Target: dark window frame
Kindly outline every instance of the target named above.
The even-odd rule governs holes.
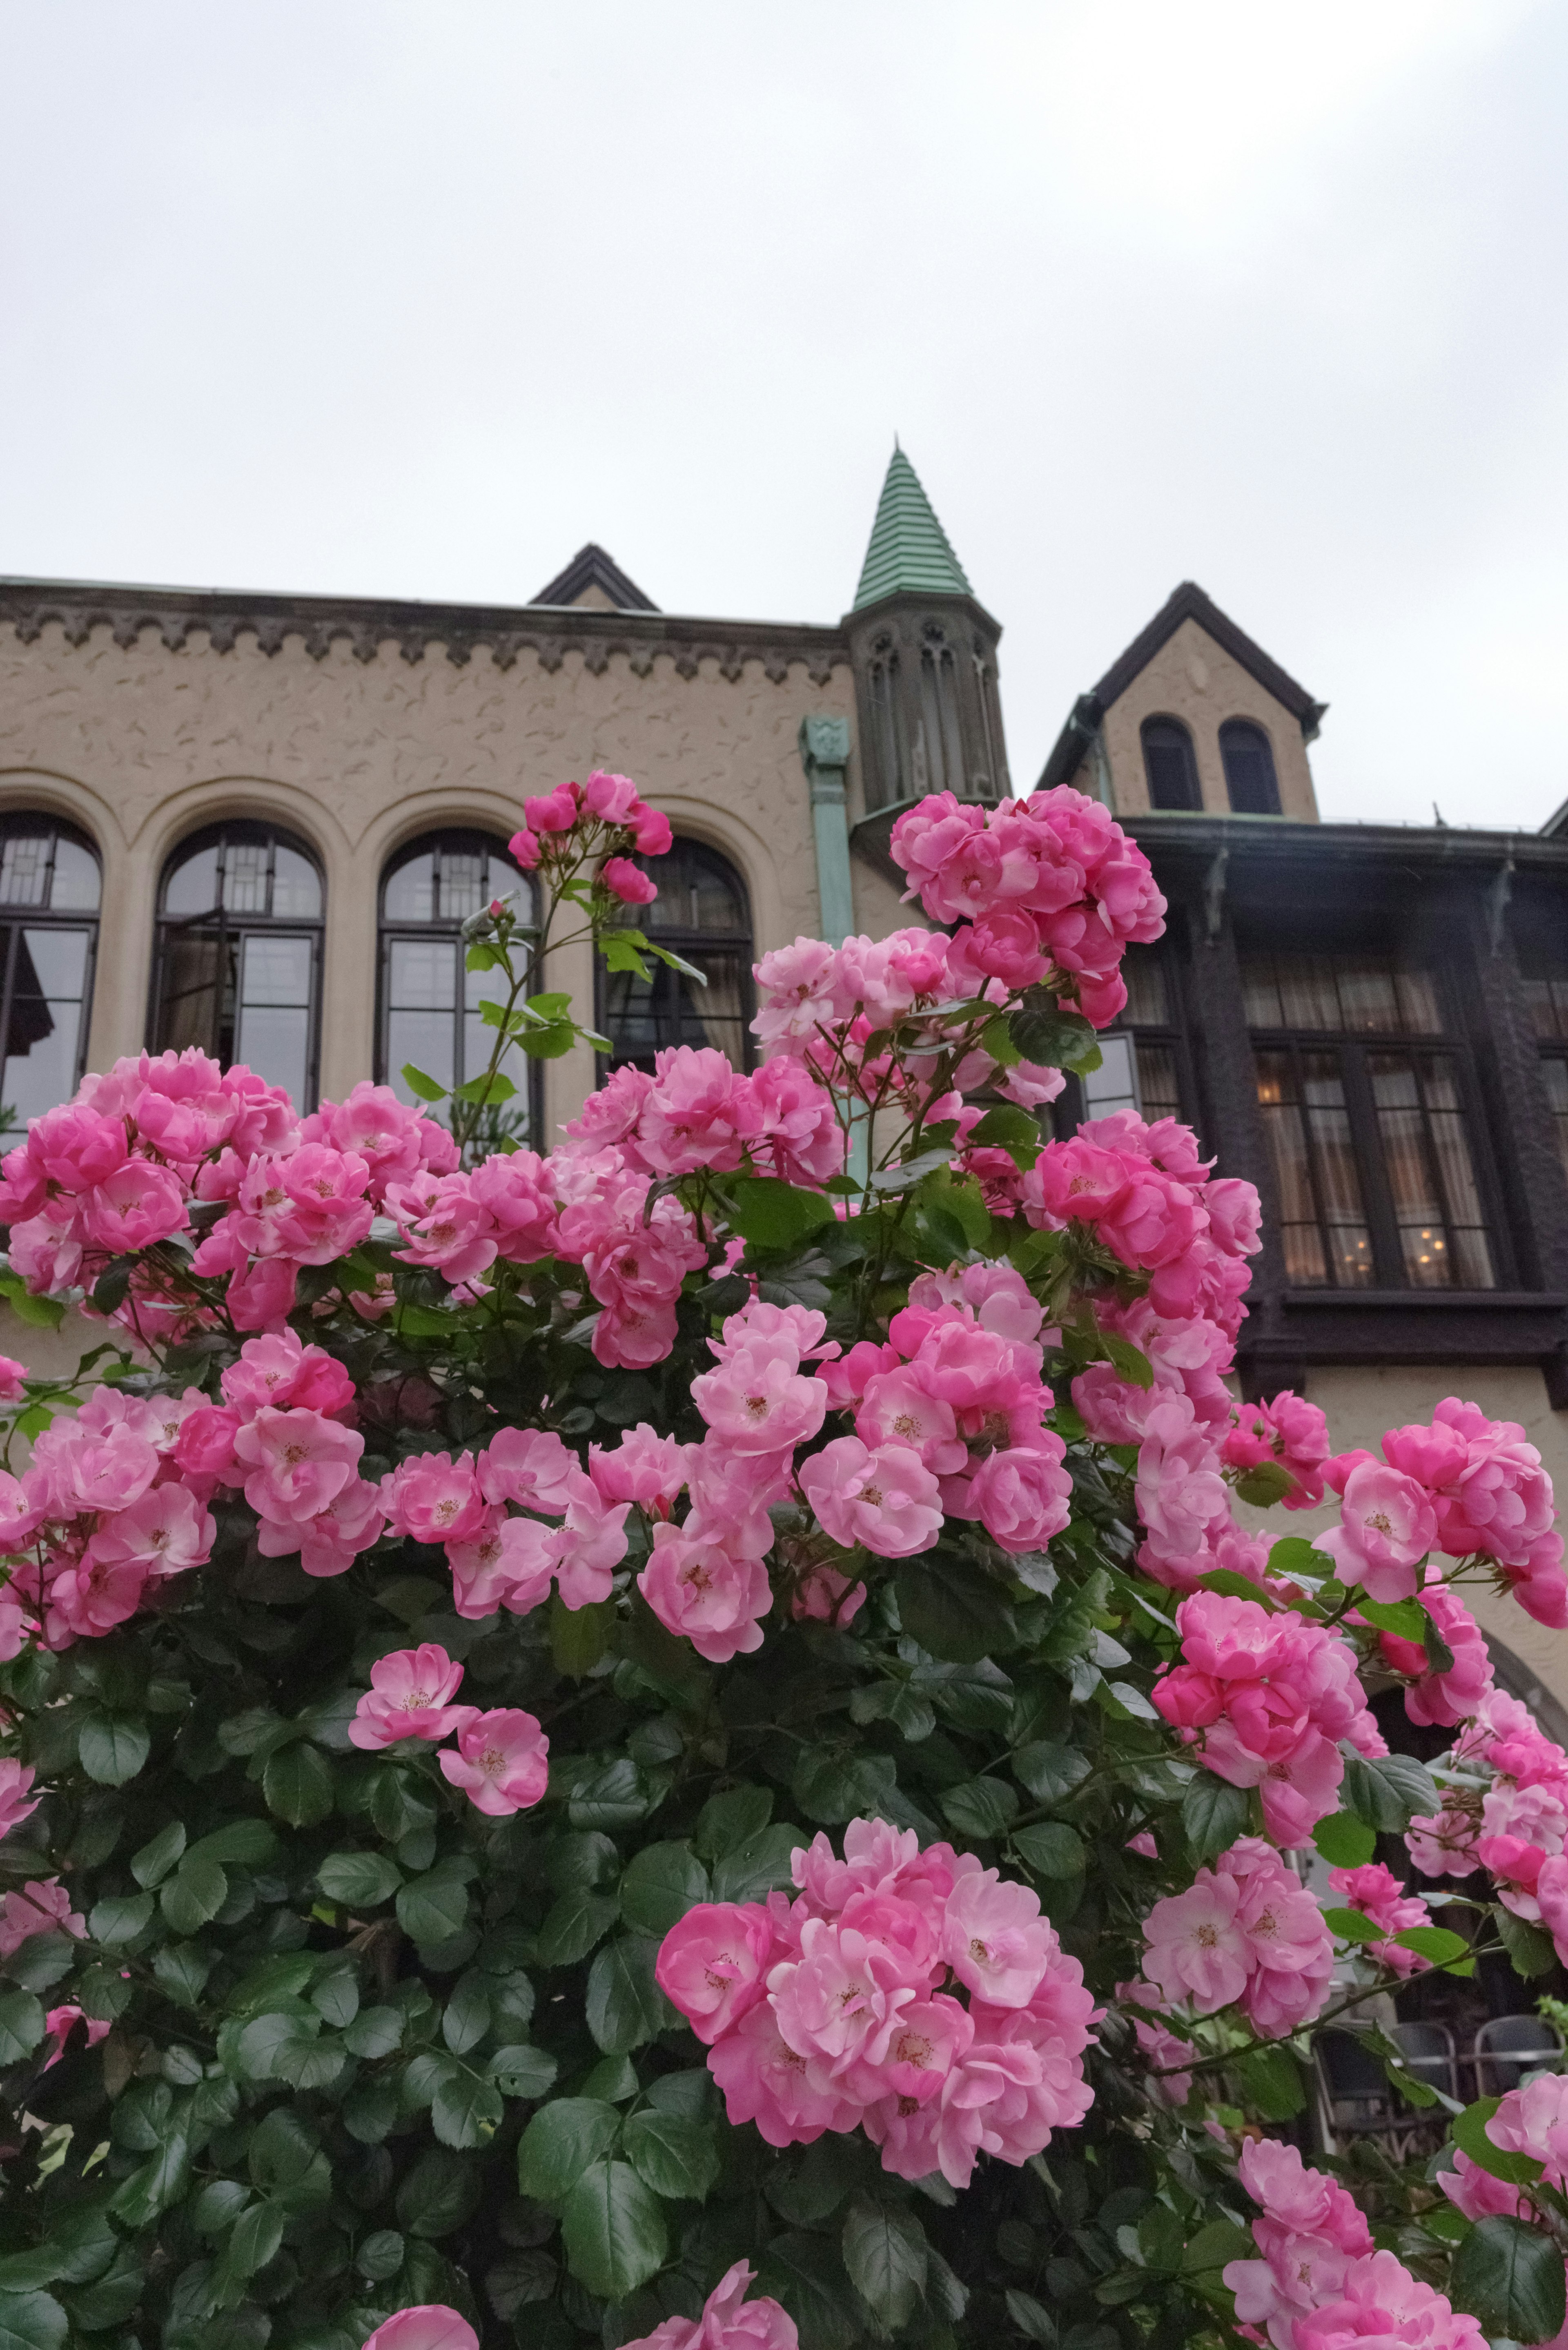
[[[387,914],[388,888],[404,868],[421,855],[483,855],[513,866],[517,888],[528,895],[530,933],[536,929],[538,908],[537,887],[510,858],[505,838],[482,827],[435,827],[409,838],[384,860],[378,886],[377,962],[374,1067],[376,1083],[394,1084],[389,1044],[390,1016],[389,977],[392,947],[400,941],[452,940],[459,949],[452,1014],[454,1084],[461,1084],[482,1070],[467,1071],[465,1049],[465,957],[462,931],[464,916],[433,916],[426,921]],[[527,1063],[527,1135],[521,1139],[528,1148],[539,1149],[544,1123],[543,1063],[532,1058]],[[435,1114],[428,1105],[421,1105],[428,1115]],[[439,860],[434,871],[439,888]]]
[[[1229,805],[1233,814],[1279,816],[1282,812],[1277,767],[1272,743],[1266,730],[1254,719],[1238,715],[1223,721],[1219,729],[1219,743]],[[1260,807],[1244,807],[1238,799],[1238,783],[1246,795],[1247,781],[1234,769],[1230,748],[1243,742],[1255,754],[1260,748],[1267,764],[1262,795],[1270,804]]]
[[[317,852],[305,837],[267,819],[235,817],[201,827],[182,837],[167,854],[160,878],[147,1023],[148,1049],[154,1053],[171,1048],[159,1041],[172,1000],[166,993],[170,946],[177,934],[210,939],[217,944],[219,973],[226,971],[226,951],[231,941],[239,942],[242,957],[245,937],[306,937],[310,946],[309,991],[306,1032],[306,1082],[295,1107],[303,1115],[314,1109],[319,1098],[322,979],[326,908],[326,876]],[[230,911],[223,904],[226,856],[230,846],[267,847],[266,883],[269,910],[275,881],[276,849],[281,847],[305,858],[317,877],[319,910],[315,917]],[[215,904],[206,911],[170,916],[165,907],[171,884],[185,865],[209,847],[217,849]],[[224,1068],[234,1064],[222,1053],[225,1027],[229,1027],[233,1045],[242,1006],[237,1001],[227,1022],[223,1014],[227,985],[222,981],[214,989],[215,1015],[211,1036],[202,1046]]]
[[[26,931],[40,930],[85,935],[86,942],[77,1036],[69,1089],[62,1099],[72,1098],[85,1073],[96,978],[102,898],[102,858],[97,844],[80,827],[44,810],[13,809],[0,816],[0,852],[10,838],[47,838],[44,897],[40,903],[0,898],[0,926],[6,937],[0,957],[0,1105],[5,1102],[5,1076],[12,1055],[8,1048],[16,1004],[16,983]],[[51,905],[58,843],[63,837],[89,856],[99,874],[99,899],[93,909],[56,909]],[[24,1131],[25,1121],[16,1127],[0,1127],[0,1149]]]
[[[660,869],[684,852],[695,851],[699,859],[711,859],[733,891],[745,915],[745,928],[723,932],[691,926],[645,923],[641,919],[646,910],[635,907],[628,910],[631,925],[642,928],[660,944],[694,962],[704,952],[738,952],[742,1071],[748,1074],[757,1064],[756,1045],[750,1024],[756,1010],[753,969],[755,930],[750,890],[739,868],[725,852],[692,836],[677,835],[667,858],[632,860],[658,882]],[[685,982],[681,974],[652,957],[651,1006],[656,1036],[653,1052],[692,1040],[670,1008],[679,1006]],[[611,976],[599,958],[596,958],[595,1023],[601,1035],[614,1036],[614,1018],[609,1004]],[[649,1055],[616,1050],[596,1056],[599,1082],[620,1066],[642,1064]]]
[[[1140,1021],[1133,1017],[1130,992],[1128,1006],[1103,1034],[1106,1036],[1126,1036],[1131,1042],[1140,1114],[1148,1119],[1138,1058],[1141,1046],[1169,1053],[1173,1064],[1177,1091],[1175,1111],[1160,1109],[1158,1116],[1174,1115],[1199,1133],[1197,1074],[1186,1017],[1177,959],[1164,943],[1129,949],[1158,972],[1166,1000],[1167,1016],[1163,1022]],[[1069,1075],[1064,1089],[1051,1107],[1053,1131],[1058,1139],[1067,1139],[1094,1116],[1083,1080]]]
[[[1166,712],[1147,715],[1139,725],[1139,742],[1150,806],[1153,810],[1168,813],[1203,813],[1202,791],[1192,733],[1184,722]],[[1163,782],[1158,785],[1150,751],[1164,754],[1176,754],[1181,759],[1185,771],[1181,786],[1185,796],[1176,799],[1158,795],[1168,788]],[[1173,739],[1163,743],[1153,739],[1164,729]]]
[[[1443,1026],[1438,1031],[1249,1025],[1254,1069],[1262,1054],[1282,1055],[1292,1063],[1310,1191],[1326,1274],[1321,1284],[1286,1276],[1287,1286],[1313,1295],[1486,1295],[1509,1288],[1515,1278],[1511,1236],[1487,1139],[1488,1129],[1471,1052],[1455,1015],[1445,974],[1438,969],[1429,972]],[[1428,1174],[1438,1205],[1449,1266],[1459,1265],[1455,1235],[1476,1228],[1457,1223],[1440,1151],[1433,1131],[1425,1070],[1442,1062],[1451,1071],[1494,1278],[1485,1288],[1457,1279],[1423,1285],[1409,1280],[1368,1062],[1378,1056],[1404,1057],[1417,1068],[1417,1105]],[[1314,1122],[1307,1111],[1303,1056],[1330,1055],[1338,1063],[1352,1155],[1360,1184],[1363,1216],[1372,1252],[1373,1279],[1367,1284],[1339,1280],[1333,1243],[1335,1230],[1324,1212],[1329,1196]],[[1348,962],[1381,959],[1348,943],[1329,951],[1315,946],[1307,952]]]

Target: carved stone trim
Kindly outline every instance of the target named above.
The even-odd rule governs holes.
[[[813,685],[826,686],[836,667],[849,665],[848,645],[839,628],[708,620],[647,612],[554,609],[535,619],[526,608],[446,606],[319,598],[251,596],[0,578],[0,627],[10,625],[24,644],[36,641],[46,625],[59,624],[69,645],[80,647],[101,627],[121,649],[130,650],[151,629],[172,654],[186,650],[194,635],[220,653],[231,652],[246,633],[271,657],[296,636],[312,660],[320,661],[337,639],[348,642],[357,660],[369,663],[389,641],[412,664],[438,643],[452,664],[462,667],[482,648],[489,649],[498,669],[511,669],[522,650],[534,650],[543,670],[553,673],[572,652],[597,676],[615,655],[626,656],[635,675],[646,678],[662,655],[683,678],[695,678],[706,660],[734,683],[756,662],[772,683],[784,683],[793,664],[803,664]]]

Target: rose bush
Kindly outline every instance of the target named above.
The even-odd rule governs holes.
[[[1239,1407],[1229,1385],[1259,1209],[1176,1122],[1122,1112],[1046,1140],[1040,1116],[1126,1001],[1119,960],[1164,918],[1147,863],[1102,807],[1066,788],[989,811],[940,795],[904,814],[892,843],[925,920],[880,941],[796,941],[758,965],[757,1070],[688,1047],[613,1073],[546,1156],[504,1131],[509,1056],[560,1053],[584,1033],[542,980],[565,909],[621,970],[661,951],[628,924],[670,830],[626,778],[600,774],[529,802],[512,852],[544,894],[536,942],[501,900],[468,926],[495,1055],[439,1121],[370,1084],[302,1118],[276,1088],[192,1053],[127,1059],[34,1124],[3,1165],[6,1293],[24,1322],[98,1325],[76,1376],[52,1381],[0,1362],[0,2343],[130,2350],[445,2350],[501,2342],[757,2350],[1027,2339],[1067,2350],[1247,2338],[1312,2350],[1369,2335],[1469,2350],[1480,2330],[1540,2342],[1563,2325],[1564,2126],[1552,2091],[1461,2115],[1439,2177],[1349,2156],[1361,2200],[1275,2136],[1305,2112],[1305,2033],[1383,1988],[1501,1947],[1526,1974],[1568,1956],[1568,1760],[1493,1679],[1462,1588],[1487,1580],[1550,1627],[1568,1620],[1549,1482],[1522,1433],[1452,1398],[1371,1455],[1332,1456],[1321,1412],[1292,1395]],[[1401,1690],[1411,1723],[1456,1733],[1432,1769],[1389,1748],[1368,1700]],[[1343,1497],[1332,1534],[1258,1539],[1234,1503],[1311,1505]],[[1410,2106],[1434,2095],[1369,2033]]]

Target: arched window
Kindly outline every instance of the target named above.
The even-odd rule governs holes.
[[[1282,810],[1272,751],[1265,733],[1252,722],[1234,718],[1224,723],[1220,728],[1220,743],[1231,808],[1240,814],[1278,816]]]
[[[1199,812],[1202,805],[1191,738],[1185,725],[1169,717],[1155,717],[1144,721],[1140,732],[1151,807],[1160,810]]]
[[[715,1046],[741,1071],[752,1066],[753,944],[748,899],[742,879],[725,857],[698,842],[678,838],[664,858],[637,860],[659,887],[655,902],[631,910],[636,926],[705,973],[707,986],[649,957],[650,979],[630,972],[600,973],[597,1024],[611,1040],[610,1068],[630,1064],[651,1071],[657,1051],[671,1045]]]
[[[0,1032],[5,1063],[0,1074],[0,1136],[18,1137],[28,1120],[70,1098],[82,1075],[91,997],[100,893],[99,860],[86,836],[44,814],[24,813],[0,818]]]
[[[493,900],[510,896],[525,923],[533,923],[535,902],[533,883],[512,860],[502,838],[477,830],[450,829],[421,836],[400,850],[385,869],[381,886],[378,1076],[408,1102],[416,1099],[400,1073],[410,1064],[445,1087],[455,1087],[484,1073],[497,1034],[483,1019],[481,1003],[505,998],[496,972],[468,972],[462,924]],[[519,1142],[538,1130],[537,1066],[513,1046],[501,1066],[517,1090],[506,1102],[497,1132]]]
[[[900,663],[892,636],[881,636],[873,644],[867,676],[871,719],[873,763],[867,778],[868,806],[896,805],[909,795],[903,743],[903,715],[900,704]]]
[[[939,622],[928,621],[923,628],[920,658],[921,711],[919,753],[924,767],[923,789],[932,793],[950,788],[958,797],[966,795],[954,656],[945,630]]]
[[[151,1030],[152,1050],[201,1048],[223,1066],[242,1065],[287,1091],[298,1108],[308,1110],[317,1101],[323,892],[320,872],[306,845],[265,822],[236,819],[204,828],[180,844],[165,868],[161,895]]]

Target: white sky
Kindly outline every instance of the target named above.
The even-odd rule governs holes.
[[[0,0],[0,569],[22,574],[523,602],[593,536],[668,610],[833,620],[849,602],[896,428],[984,602],[1004,621],[1003,684],[1014,782],[1032,782],[1068,708],[1183,577],[1192,577],[1331,709],[1313,760],[1328,816],[1536,826],[1568,793],[1563,713],[1568,609],[1567,8],[1531,0],[792,0],[792,5],[393,0]]]

